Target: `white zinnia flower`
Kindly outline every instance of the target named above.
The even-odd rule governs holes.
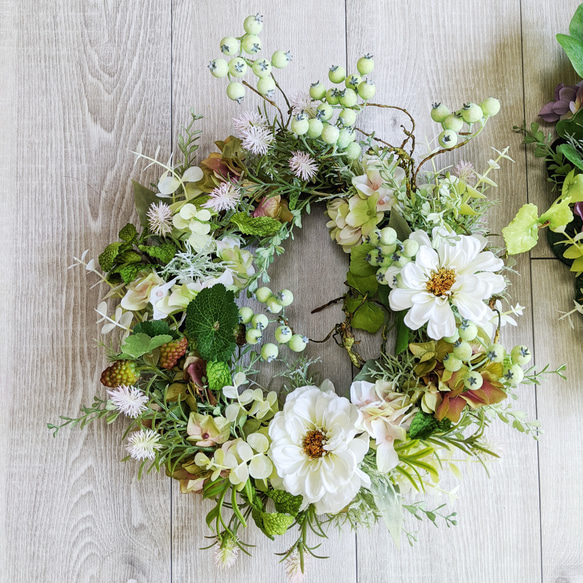
[[[155,458],[155,452],[162,447],[159,443],[160,435],[151,429],[141,429],[141,430],[133,432],[128,439],[128,443],[127,450],[132,458],[139,461],[148,459],[153,461]]]
[[[292,153],[292,158],[289,159],[289,165],[295,176],[305,181],[311,180],[318,172],[318,167],[315,161],[306,152],[296,151]]]
[[[484,301],[505,289],[505,281],[501,275],[493,273],[503,268],[503,261],[490,252],[482,252],[486,240],[472,236],[458,236],[456,240],[441,237],[435,250],[426,234],[425,243],[421,245],[414,262],[408,263],[401,269],[397,287],[392,290],[389,296],[390,307],[394,311],[408,310],[403,323],[411,329],[416,330],[428,323],[428,335],[436,340],[455,334],[456,324],[452,306],[456,307],[461,316],[482,327],[487,324],[494,314]]]
[[[275,415],[269,426],[269,435],[272,441],[269,454],[286,491],[294,495],[302,495],[304,508],[313,503],[318,514],[337,513],[350,503],[362,486],[370,487],[370,478],[358,468],[368,450],[369,437],[365,434],[357,436],[358,410],[346,398],[336,395],[331,381],[324,381],[321,388],[314,386],[304,386],[293,391],[287,398],[283,410]]]
[[[162,236],[169,234],[172,230],[172,226],[171,222],[172,218],[172,212],[170,208],[166,203],[160,202],[160,203],[151,205],[147,213],[149,227],[152,232],[157,235]]]
[[[219,186],[212,190],[209,196],[209,200],[205,203],[201,205],[206,208],[212,208],[216,213],[225,210],[231,210],[235,208],[241,196],[241,191],[231,183],[225,182]]]
[[[146,403],[148,402],[148,398],[139,388],[132,386],[121,385],[116,388],[108,392],[111,401],[116,408],[125,415],[132,418],[137,418],[146,408]]]

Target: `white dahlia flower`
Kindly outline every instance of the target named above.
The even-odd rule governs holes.
[[[428,334],[432,339],[438,340],[454,334],[456,327],[455,317],[451,307],[455,306],[460,315],[480,326],[484,326],[495,315],[484,301],[504,290],[506,282],[501,275],[493,273],[503,268],[503,261],[491,252],[482,250],[485,245],[485,239],[469,236],[461,236],[446,238],[441,234],[435,250],[426,234],[413,262],[407,264],[401,269],[396,286],[390,293],[389,300],[392,311],[408,310],[404,322],[410,329],[417,330],[426,323]]]
[[[294,495],[302,495],[304,499],[303,506],[313,503],[318,514],[331,514],[339,512],[350,503],[362,486],[370,487],[370,478],[358,468],[368,450],[369,439],[367,434],[360,435],[356,425],[359,416],[358,411],[347,399],[336,395],[331,381],[324,381],[321,388],[314,386],[299,387],[287,397],[283,410],[275,415],[269,427],[269,435],[272,441],[269,454],[286,491]]]

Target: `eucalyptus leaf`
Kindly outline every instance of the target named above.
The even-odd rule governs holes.
[[[583,159],[579,151],[574,147],[570,144],[562,144],[556,149],[561,153],[571,162],[574,166],[583,171]]]
[[[374,497],[375,503],[378,509],[381,513],[385,524],[397,548],[400,549],[401,535],[403,520],[403,514],[402,503],[400,497],[387,480],[371,480],[371,491]]]
[[[572,37],[578,40],[583,43],[583,4],[580,4],[576,10],[574,15],[571,20],[569,27],[569,32]]]
[[[141,226],[145,229],[149,228],[147,213],[151,205],[158,202],[159,200],[156,194],[151,190],[135,181],[132,181],[134,190],[134,196],[135,206],[140,222]]]
[[[583,41],[582,41],[570,36],[562,34],[557,34],[556,39],[563,48],[569,59],[573,67],[579,76],[579,77],[583,77]]]

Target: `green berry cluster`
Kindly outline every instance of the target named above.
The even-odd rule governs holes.
[[[240,323],[247,325],[245,337],[247,343],[251,345],[259,344],[262,340],[264,331],[273,321],[279,324],[274,333],[274,337],[277,344],[269,342],[264,344],[261,349],[261,358],[270,363],[279,356],[279,346],[286,345],[294,352],[303,352],[309,340],[300,334],[294,334],[288,324],[284,314],[284,309],[293,303],[293,294],[290,290],[284,289],[275,295],[269,287],[260,287],[254,295],[258,302],[265,305],[268,312],[278,315],[277,320],[271,320],[264,314],[256,314],[251,307],[246,306],[239,309]]]
[[[374,62],[372,56],[368,54],[359,59],[357,63],[357,73],[347,74],[345,69],[340,66],[331,66],[328,75],[330,82],[340,87],[327,88],[324,83],[319,81],[312,84],[309,91],[310,96],[314,101],[319,102],[313,115],[303,111],[295,115],[291,124],[291,131],[299,136],[305,135],[311,138],[320,139],[327,144],[334,146],[352,160],[360,157],[361,151],[359,144],[355,142],[355,133],[354,128],[358,115],[363,108],[365,102],[374,96],[376,89],[374,83],[363,76],[372,72],[374,68]],[[335,109],[339,113],[334,120]]]
[[[208,65],[212,75],[217,78],[227,77],[229,81],[226,92],[228,97],[241,104],[245,96],[245,86],[238,79],[243,78],[250,68],[257,78],[256,90],[267,99],[273,99],[276,87],[276,83],[272,75],[272,68],[281,69],[286,67],[292,59],[291,53],[278,50],[273,53],[270,60],[259,56],[262,46],[261,40],[258,35],[261,31],[263,26],[263,17],[259,14],[246,17],[243,23],[245,34],[240,37],[226,36],[220,42],[220,50],[225,57],[229,57],[228,61],[222,57],[214,59]]]
[[[456,146],[465,124],[470,127],[464,134],[464,138],[473,137],[472,128],[474,124],[479,123],[481,129],[488,118],[496,115],[500,109],[500,104],[498,100],[490,96],[479,105],[471,102],[465,103],[460,110],[451,112],[448,107],[440,103],[433,104],[431,115],[432,119],[441,125],[443,129],[438,138],[439,144],[442,148],[450,149]]]
[[[377,229],[373,231],[365,238],[365,242],[376,246],[366,255],[366,261],[371,265],[378,268],[376,275],[378,282],[382,285],[388,285],[393,270],[389,269],[393,267],[402,268],[413,259],[419,249],[419,244],[410,238],[402,242],[398,238],[397,232],[391,227],[386,227],[382,229]]]

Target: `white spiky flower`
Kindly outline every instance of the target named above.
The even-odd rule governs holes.
[[[242,138],[251,127],[255,127],[268,128],[268,122],[265,117],[255,112],[246,112],[237,118],[233,118],[233,124],[238,134],[238,137]]]
[[[306,152],[296,151],[292,153],[292,158],[289,159],[289,165],[295,176],[305,181],[311,180],[318,172],[318,166],[314,160]]]
[[[299,553],[296,549],[290,553],[286,559],[284,564],[288,583],[303,583],[305,576],[305,571],[302,571],[302,561]],[[307,557],[304,554],[304,568],[305,570]]]
[[[222,540],[214,547],[214,558],[216,566],[222,569],[229,569],[234,565],[237,560],[239,552],[239,548],[237,545],[237,539],[232,536],[224,536]]]
[[[128,443],[127,450],[133,459],[140,461],[148,459],[151,460],[155,459],[156,451],[162,447],[160,443],[159,444],[160,435],[151,429],[141,429],[141,430],[133,432],[128,439]]]
[[[452,172],[454,176],[456,176],[471,186],[475,185],[477,177],[475,170],[472,163],[462,160],[453,168]]]
[[[155,234],[160,236],[164,236],[172,232],[172,212],[170,208],[166,203],[161,202],[159,203],[150,205],[147,215],[150,230]]]
[[[292,109],[292,115],[296,115],[301,113],[305,113],[311,118],[316,117],[317,109],[317,103],[311,97],[308,92],[300,91],[290,100],[290,104]]]
[[[107,391],[110,396],[110,400],[117,409],[127,417],[136,418],[146,409],[148,398],[141,390],[134,386],[121,385],[110,391]]]
[[[219,212],[225,210],[231,210],[235,208],[241,197],[241,190],[228,182],[224,182],[219,186],[212,190],[209,196],[209,200],[202,205],[204,208],[212,208],[214,211]]]
[[[247,150],[256,155],[263,155],[267,153],[271,144],[274,140],[274,135],[269,128],[257,126],[250,126],[244,133],[242,136],[242,147]]]

